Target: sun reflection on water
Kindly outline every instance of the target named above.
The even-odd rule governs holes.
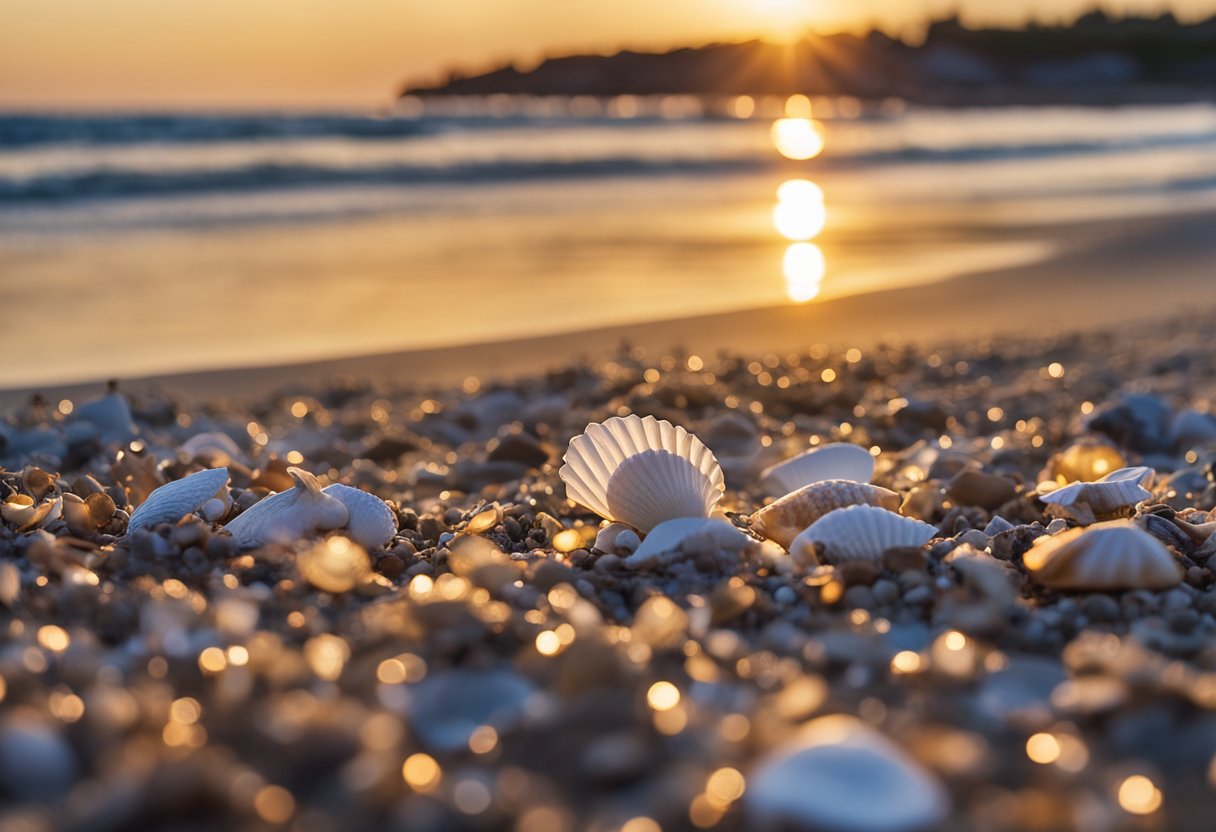
[[[777,190],[777,201],[772,211],[773,224],[778,233],[790,242],[783,256],[783,271],[787,296],[795,303],[804,303],[818,297],[826,271],[826,261],[821,248],[810,241],[822,234],[828,218],[824,193],[817,184],[807,179],[795,178],[783,182]],[[823,126],[812,118],[812,103],[806,95],[791,95],[785,102],[784,117],[773,122],[771,134],[774,147],[785,157],[796,160],[810,160],[823,152],[825,144]]]
[[[826,262],[822,251],[817,245],[807,242],[796,242],[787,247],[783,260],[783,268],[787,294],[793,302],[802,303],[812,300],[820,293],[822,281],[826,271]]]

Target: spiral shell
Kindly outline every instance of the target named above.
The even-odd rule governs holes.
[[[127,530],[128,534],[141,529],[165,523],[175,523],[183,517],[199,510],[210,500],[226,490],[229,474],[227,468],[221,467],[197,472],[154,489],[130,517]]]
[[[788,550],[795,538],[812,524],[831,511],[853,505],[873,505],[895,512],[900,507],[900,496],[893,491],[874,485],[843,480],[828,480],[805,486],[785,496],[751,515],[751,528],[766,538],[779,544]]]
[[[849,443],[833,443],[814,448],[766,469],[760,475],[762,484],[770,493],[785,494],[814,483],[829,480],[844,480],[858,482],[869,482],[873,475],[875,466],[874,458],[865,448]]]
[[[1164,589],[1179,585],[1183,576],[1183,570],[1173,555],[1157,538],[1139,528],[1131,520],[1115,520],[1071,529],[1056,535],[1043,537],[1023,556],[1023,562],[1035,581],[1049,588],[1100,591],[1134,589]]]
[[[888,549],[923,546],[939,532],[934,526],[873,505],[854,505],[829,512],[816,521],[795,539],[789,549],[793,556],[813,561],[816,544],[822,548],[827,559],[832,562],[863,559],[877,560]]]
[[[294,487],[265,498],[252,506],[230,522],[225,527],[232,535],[237,546],[242,549],[254,548],[273,542],[290,542],[317,532],[342,528],[348,522],[349,513],[345,505],[336,497],[323,493],[315,476],[298,468],[289,468],[288,473],[296,483]]]
[[[572,440],[559,475],[566,485],[568,497],[608,520],[623,522],[644,532],[649,531],[663,521],[681,517],[708,517],[724,493],[723,473],[711,451],[691,433],[666,421],[630,416],[614,417],[602,423],[589,425],[584,433]]]

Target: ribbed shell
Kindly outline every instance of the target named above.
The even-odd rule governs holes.
[[[249,508],[225,526],[232,535],[237,546],[243,549],[254,548],[272,542],[291,542],[319,531],[342,528],[350,518],[346,506],[338,499],[321,491],[319,484],[313,475],[298,468],[289,468],[288,472],[296,482],[295,487],[265,498]]]
[[[1131,467],[1117,470],[1095,482],[1089,483],[1076,482],[1043,495],[1039,498],[1045,503],[1068,507],[1078,504],[1088,505],[1096,515],[1108,514],[1132,506],[1152,496],[1151,492],[1140,484],[1154,475],[1153,469],[1145,467]]]
[[[950,796],[938,780],[884,735],[851,716],[833,715],[814,719],[785,743],[762,757],[749,776],[743,802],[748,822],[742,829],[813,829],[840,832],[906,832],[937,828],[951,812]]]
[[[165,523],[175,523],[184,517],[197,511],[227,485],[229,477],[228,469],[222,467],[197,472],[181,479],[161,486],[152,491],[147,498],[131,515],[128,525],[127,533]]]
[[[795,538],[817,520],[832,511],[852,505],[875,505],[893,512],[901,505],[899,495],[887,489],[869,484],[842,480],[829,480],[804,486],[751,515],[751,528],[766,538],[779,544],[788,550]]]
[[[923,546],[939,532],[936,527],[912,518],[902,516],[886,509],[870,505],[854,505],[829,512],[816,521],[796,538],[790,548],[792,554],[798,555],[819,544],[830,562],[864,559],[879,559],[885,551],[894,548]]]
[[[666,421],[630,416],[614,417],[602,423],[589,425],[584,433],[572,440],[559,475],[566,485],[568,498],[609,520],[623,522],[647,532],[661,521],[683,516],[707,517],[718,503],[724,490],[723,473],[711,451],[691,433]]]
[[[773,493],[785,494],[814,483],[829,480],[844,480],[858,482],[869,482],[873,475],[875,466],[874,458],[865,448],[849,443],[833,443],[820,447],[814,448],[768,468],[761,473],[761,483]]]
[[[373,494],[344,484],[333,484],[323,489],[323,493],[338,499],[347,508],[348,518],[345,528],[349,537],[365,548],[372,549],[385,546],[397,532],[396,516],[385,502]]]
[[[749,538],[727,521],[716,518],[686,518],[668,520],[658,525],[648,534],[634,553],[625,559],[625,564],[632,567],[641,567],[663,562],[672,562],[687,556],[683,546],[691,537],[707,541],[719,551],[743,553],[749,543]]]
[[[1072,529],[1050,537],[1043,537],[1024,555],[1023,562],[1036,582],[1051,588],[1095,591],[1145,589],[1164,589],[1178,585],[1182,581],[1183,570],[1169,550],[1151,534],[1142,530],[1129,520],[1117,520]]]

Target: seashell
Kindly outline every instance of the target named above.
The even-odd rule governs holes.
[[[681,517],[707,517],[718,503],[724,491],[723,474],[712,452],[697,438],[682,428],[649,416],[644,418],[633,416],[614,417],[602,423],[589,425],[584,434],[572,439],[559,475],[566,485],[568,498],[609,520],[623,522],[646,533],[663,521]]]
[[[316,532],[342,528],[348,522],[349,513],[342,501],[323,492],[315,476],[295,467],[287,469],[295,483],[294,487],[262,499],[224,526],[232,535],[237,546],[242,549],[255,548],[271,542],[290,542]]]
[[[186,441],[179,448],[179,452],[189,459],[203,457],[211,464],[217,466],[226,466],[232,462],[241,460],[243,455],[240,448],[234,440],[226,434],[217,432],[210,432],[197,434]]]
[[[902,516],[886,509],[870,505],[855,505],[831,511],[816,521],[795,539],[788,550],[798,559],[810,554],[809,561],[813,561],[816,543],[822,548],[828,560],[832,562],[861,559],[879,559],[885,551],[895,548],[921,547],[939,533],[937,528],[921,521]]]
[[[1174,517],[1173,521],[1178,527],[1188,534],[1193,541],[1200,544],[1206,543],[1216,532],[1216,522],[1194,523],[1186,521],[1179,517]]]
[[[635,568],[643,568],[703,555],[716,555],[741,556],[750,544],[750,539],[730,523],[719,518],[675,518],[657,525],[644,539],[636,551],[623,560],[626,565]]]
[[[222,467],[200,471],[156,488],[133,513],[128,524],[127,533],[165,523],[175,523],[183,517],[199,510],[211,499],[226,489],[229,476],[227,469]]]
[[[136,437],[138,429],[133,419],[130,407],[125,398],[116,392],[94,400],[78,405],[73,412],[73,421],[87,423],[96,428],[101,438],[108,441],[127,442]]]
[[[598,530],[593,546],[598,552],[627,555],[633,553],[640,546],[641,541],[636,532],[630,527],[622,523],[610,523]]]
[[[1096,439],[1083,439],[1052,456],[1042,478],[1063,485],[1074,482],[1085,482],[1094,480],[1126,466],[1126,459],[1117,449],[1105,441]]]
[[[369,549],[379,548],[388,544],[397,532],[397,521],[393,511],[386,503],[375,495],[357,488],[341,484],[333,484],[323,489],[323,493],[339,500],[347,508],[348,518],[345,528],[349,536],[363,547]]]
[[[763,756],[748,777],[743,803],[748,822],[746,829],[812,829],[839,832],[907,832],[938,827],[951,812],[949,793],[934,777],[890,739],[851,716],[839,714],[817,718],[801,729],[791,740]]]
[[[72,533],[88,535],[94,533],[109,520],[115,509],[114,501],[104,492],[92,493],[86,500],[71,492],[63,494],[63,517]]]
[[[850,443],[832,443],[821,447],[813,448],[799,455],[765,469],[761,474],[761,483],[773,493],[786,494],[811,484],[828,480],[844,480],[858,482],[869,482],[873,475],[875,467],[874,457],[864,448]]]
[[[1153,496],[1141,483],[1151,480],[1155,472],[1149,467],[1131,467],[1117,470],[1094,482],[1076,482],[1040,496],[1041,502],[1062,507],[1066,510],[1079,505],[1086,505],[1097,515],[1109,514],[1134,505]]]
[[[45,527],[59,519],[62,513],[63,503],[62,497],[57,495],[37,502],[27,494],[16,493],[9,496],[0,508],[0,516],[13,527],[22,532]]]
[[[1050,588],[1100,591],[1130,589],[1163,589],[1175,586],[1182,581],[1183,571],[1172,554],[1162,543],[1129,520],[1117,520],[1069,530],[1056,535],[1042,537],[1023,557],[1023,562],[1035,581]]]
[[[752,530],[788,549],[796,537],[820,518],[832,511],[849,506],[862,504],[876,506],[894,512],[900,508],[900,496],[894,492],[878,486],[842,480],[828,480],[805,486],[781,498],[751,515],[750,520]]]

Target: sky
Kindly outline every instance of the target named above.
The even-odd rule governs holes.
[[[822,32],[865,29],[876,23],[891,32],[911,32],[927,18],[959,9],[969,22],[1017,24],[1032,16],[1045,21],[1069,20],[1094,5],[1094,0],[0,0],[0,110],[143,108],[343,107],[362,108],[388,105],[403,82],[436,80],[453,66],[472,72],[508,61],[526,64],[547,55],[630,47],[655,49],[753,37],[790,38],[810,27]],[[1171,10],[1186,19],[1216,14],[1216,0],[1103,0],[1101,6],[1113,12]]]

